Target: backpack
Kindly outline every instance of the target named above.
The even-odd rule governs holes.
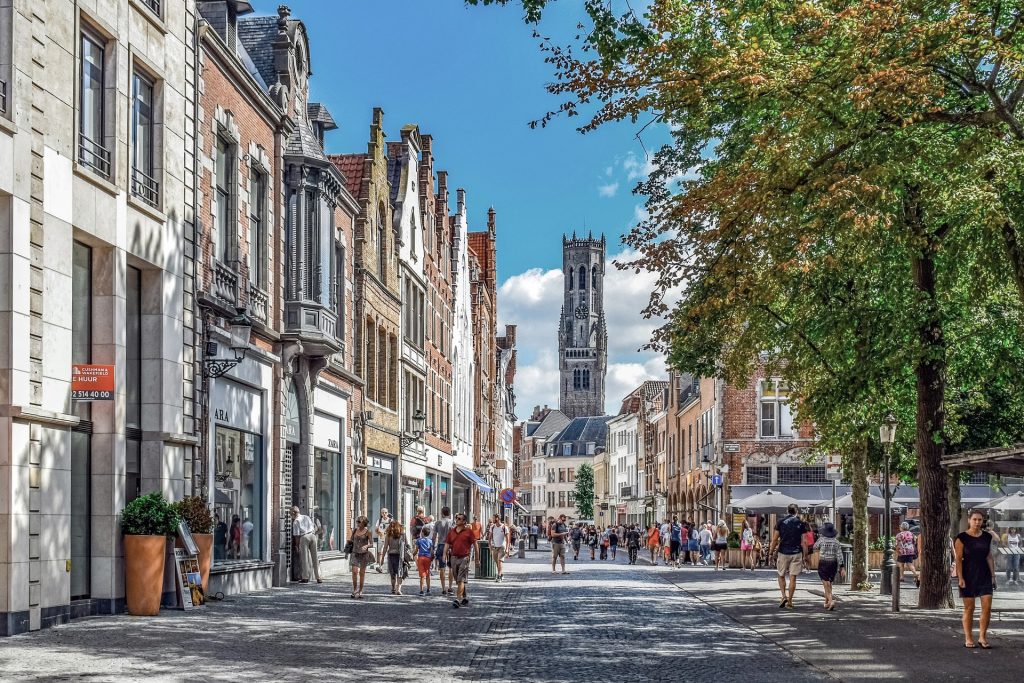
[[[913,534],[909,532],[902,532],[897,535],[898,547],[898,554],[903,556],[916,555],[916,546]]]
[[[420,537],[422,530],[426,523],[424,519],[417,515],[413,521],[412,536],[414,539]]]

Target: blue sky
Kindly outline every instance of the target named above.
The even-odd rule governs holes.
[[[560,103],[543,89],[554,75],[516,6],[466,8],[460,0],[291,0],[292,17],[303,20],[310,34],[312,66],[311,98],[327,105],[340,128],[328,134],[327,147],[332,154],[365,151],[372,107],[383,107],[388,137],[396,140],[401,126],[414,122],[433,137],[437,168],[449,171],[449,186],[466,188],[472,229],[482,229],[488,206],[494,206],[498,217],[499,315],[502,322],[519,324],[519,417],[527,417],[533,404],[557,404],[557,382],[552,375],[562,283],[553,270],[561,266],[561,233],[588,230],[607,233],[610,256],[619,252],[619,237],[634,224],[643,199],[630,193],[647,166],[643,147],[635,136],[641,124],[612,124],[583,136],[575,130],[581,119],[558,118],[546,128],[530,129],[529,123]],[[619,278],[622,282],[608,282],[606,292],[624,285],[633,297],[607,303],[611,343],[608,408],[616,412],[622,396],[637,382],[657,374],[659,359],[634,351],[650,332],[651,324],[636,315],[646,299],[645,280]],[[540,29],[547,35],[571,37],[582,16],[582,1],[554,2]],[[651,127],[644,133],[643,142],[651,152],[665,139],[665,133]],[[253,4],[259,14],[276,14],[277,1],[259,0]]]

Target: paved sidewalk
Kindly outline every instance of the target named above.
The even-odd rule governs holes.
[[[471,608],[455,609],[442,597],[390,596],[384,575],[368,575],[368,598],[351,601],[348,577],[338,577],[321,586],[305,585],[235,597],[194,612],[166,611],[156,618],[100,617],[78,620],[64,626],[0,641],[0,680],[181,681],[575,681],[744,681],[800,683],[822,680],[824,676],[750,630],[733,622],[722,628],[722,616],[673,589],[648,568],[616,563],[570,564],[571,574],[552,576],[543,552],[507,563],[505,582],[471,582]]]
[[[780,609],[776,575],[773,570],[715,572],[711,569],[687,567],[676,569],[648,567],[697,601],[740,623],[816,667],[843,681],[861,681],[898,678],[908,680],[1019,680],[1024,669],[1024,614],[1016,612],[997,613],[990,628],[991,651],[964,649],[959,610],[926,611],[915,608],[916,591],[904,591],[903,612],[891,613],[891,598],[854,592],[838,586],[836,611],[824,612],[821,586],[815,573],[804,574],[798,583],[794,610]],[[997,591],[996,606],[1019,603],[1019,591]]]

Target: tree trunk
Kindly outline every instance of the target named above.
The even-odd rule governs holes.
[[[850,466],[854,527],[852,565],[849,569],[850,575],[850,590],[857,590],[857,586],[868,580],[868,508],[867,504],[869,491],[867,469],[868,442],[866,438],[847,456]]]
[[[961,505],[960,474],[959,470],[950,471],[947,477],[948,496],[950,517],[950,525],[949,534],[950,538],[954,538],[959,533],[962,514]],[[953,583],[951,580],[950,585],[950,589],[947,595],[947,607],[954,608],[955,604],[953,593]],[[946,565],[949,566],[952,561],[952,556],[946,557]]]
[[[1024,302],[1024,254],[1021,247],[1016,228],[1010,221],[1005,221],[1001,229],[1005,252],[1008,258],[1021,301]]]
[[[947,476],[940,463],[944,450],[944,434],[945,344],[937,294],[935,255],[939,245],[938,238],[924,229],[916,192],[910,191],[908,195],[907,220],[910,227],[923,244],[912,256],[913,283],[925,310],[918,333],[921,346],[915,370],[917,395],[915,449],[918,468],[922,529],[922,565],[919,607],[933,609],[945,606],[950,588],[948,553],[950,524],[947,490]]]

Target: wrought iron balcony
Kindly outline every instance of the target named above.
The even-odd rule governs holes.
[[[159,203],[159,182],[137,168],[133,168],[132,173],[132,193],[150,206],[157,207]]]
[[[236,272],[227,265],[219,261],[215,261],[214,266],[214,272],[213,293],[215,297],[227,306],[234,307],[238,300],[238,276]]]
[[[253,318],[265,324],[269,323],[269,297],[267,293],[255,285],[250,282],[249,289],[249,312]]]
[[[90,139],[83,133],[79,133],[79,163],[92,169],[105,178],[110,178],[110,152],[100,144]]]

